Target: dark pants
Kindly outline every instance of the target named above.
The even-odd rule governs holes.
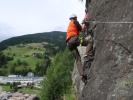
[[[67,42],[67,45],[70,51],[72,51],[72,55],[73,54],[75,58],[78,71],[81,76],[83,75],[83,67],[81,62],[81,58],[77,48],[78,45],[79,47],[80,43],[80,42],[77,36],[73,37]]]
[[[81,45],[80,44],[80,41],[78,37],[79,36],[73,36],[75,37],[71,37],[67,42],[67,45],[70,51],[71,51],[77,48],[77,46]]]

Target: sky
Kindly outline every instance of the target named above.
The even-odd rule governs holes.
[[[81,0],[0,0],[0,30],[6,31],[11,33],[15,35],[19,35],[35,33],[43,32],[56,31],[66,31],[67,26],[69,22],[69,16],[73,13],[77,15],[78,17],[79,22],[81,22],[84,16],[84,2],[81,2]],[[5,30],[4,28],[5,26]],[[9,27],[9,31],[8,29]]]

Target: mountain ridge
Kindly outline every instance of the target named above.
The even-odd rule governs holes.
[[[34,43],[43,42],[44,40],[44,43],[46,39],[47,41],[56,45],[61,44],[61,48],[64,48],[65,46],[65,40],[64,42],[65,38],[65,32],[55,31],[51,31],[53,32],[48,32],[38,33],[25,35],[13,37],[5,40],[1,42],[0,43],[0,50],[2,50],[8,47],[8,46],[22,43],[31,43],[36,42]]]

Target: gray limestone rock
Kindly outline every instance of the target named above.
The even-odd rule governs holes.
[[[97,27],[95,34],[95,45],[96,49],[95,52],[95,56],[90,69],[86,68],[89,78],[87,83],[84,87],[82,91],[79,90],[79,96],[78,100],[133,100],[133,23],[99,23],[98,22]],[[89,7],[91,8],[89,8],[92,14],[93,19],[97,21],[105,22],[109,21],[118,22],[133,22],[133,0],[92,0],[91,4]],[[76,85],[78,86],[77,88],[81,86]]]

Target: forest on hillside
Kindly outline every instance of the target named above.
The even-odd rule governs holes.
[[[16,37],[11,38],[4,41],[0,43],[0,47],[1,51],[0,52],[0,75],[7,75],[12,74],[27,75],[28,72],[32,72],[36,75],[39,76],[43,76],[46,72],[47,67],[50,66],[51,60],[54,55],[58,52],[64,50],[66,45],[64,40],[65,38],[65,33],[63,32],[49,32],[47,33],[43,33],[33,34]]]
[[[15,37],[5,40],[1,42],[0,43],[0,50],[6,49],[8,46],[17,45],[15,44],[20,44],[35,43],[46,42],[51,43],[60,47],[60,49],[62,49],[66,46],[65,44],[65,40],[64,42],[65,38],[65,32],[62,32],[54,31],[52,32],[48,32],[40,33],[25,35]]]

